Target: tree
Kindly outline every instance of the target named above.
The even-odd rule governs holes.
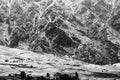
[[[22,80],[26,78],[26,73],[23,71],[21,71],[20,76]]]

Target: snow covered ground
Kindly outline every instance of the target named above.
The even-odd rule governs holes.
[[[60,72],[74,74],[76,70],[80,75],[80,77],[87,78],[84,76],[89,75],[90,75],[96,72],[100,73],[104,73],[117,74],[119,75],[120,69],[120,63],[112,65],[107,65],[103,66],[91,64],[86,63],[76,60],[74,60],[66,56],[67,57],[60,57],[50,54],[42,54],[34,53],[30,51],[17,49],[5,47],[4,46],[0,46],[0,75],[6,76],[10,73],[20,73],[20,71],[24,71],[28,74],[35,75],[33,76],[45,75],[48,71],[51,74],[53,74],[57,72]]]

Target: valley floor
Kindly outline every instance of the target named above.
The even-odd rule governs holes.
[[[84,62],[73,59],[70,58],[66,56],[64,57],[60,57],[50,54],[43,54],[35,53],[30,51],[17,49],[5,47],[4,46],[0,46],[0,76],[8,76],[8,74],[20,73],[20,71],[24,71],[28,74],[32,74],[30,75],[35,76],[46,75],[46,73],[50,73],[51,75],[51,76],[57,72],[63,73],[67,73],[73,75],[77,72],[79,73],[79,76],[81,80],[115,80],[120,79],[120,63],[118,63],[111,65],[105,65],[103,66],[91,64],[85,63]]]

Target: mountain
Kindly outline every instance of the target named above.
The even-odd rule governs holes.
[[[107,1],[109,0],[16,0],[1,0],[0,3],[1,3],[0,14],[0,34],[1,32],[0,44],[8,47],[28,50],[39,53],[43,53],[54,54],[58,56],[64,56],[66,55],[75,59],[83,61],[89,63],[101,65],[118,63],[119,61],[120,40],[119,25],[120,24],[119,19],[120,14],[119,7],[119,1],[115,0]]]

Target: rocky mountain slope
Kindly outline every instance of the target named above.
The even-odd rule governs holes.
[[[3,45],[14,48],[18,48],[23,49],[30,50],[34,52],[43,53],[53,54],[61,56],[69,55],[67,56],[89,63],[102,65],[109,64],[118,63],[119,61],[120,44],[119,23],[120,25],[119,19],[120,15],[119,6],[119,0],[67,0],[0,0],[0,34],[1,32],[0,44]]]

